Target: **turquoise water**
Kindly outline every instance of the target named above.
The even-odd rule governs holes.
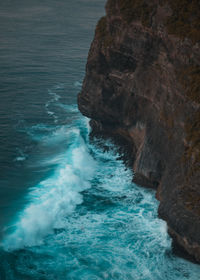
[[[106,279],[151,280],[164,279],[179,280],[189,279],[196,280],[200,278],[200,267],[174,255],[171,249],[171,240],[167,233],[165,222],[157,218],[157,203],[154,191],[141,188],[132,183],[132,173],[121,160],[116,148],[111,142],[99,139],[89,140],[89,120],[79,113],[76,103],[76,97],[81,88],[87,54],[97,19],[103,14],[104,1],[76,0],[78,1],[18,1],[10,1],[1,5],[1,30],[4,40],[0,48],[1,68],[1,92],[2,100],[0,109],[1,115],[1,156],[0,201],[1,205],[0,280],[27,280],[31,279],[50,280],[80,280]]]

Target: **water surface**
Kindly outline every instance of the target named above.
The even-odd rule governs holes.
[[[87,55],[97,21],[104,13],[105,0],[38,1],[11,0],[0,3],[0,34],[1,38],[0,51],[0,92],[1,96],[0,111],[0,231],[1,242],[0,253],[0,280],[53,279],[82,279],[133,279],[154,280],[161,279],[182,280],[187,279],[198,280],[200,273],[200,267],[175,256],[171,250],[171,240],[167,234],[165,222],[157,218],[157,203],[153,191],[140,188],[132,183],[132,173],[121,160],[114,145],[108,141],[99,140],[89,141],[89,121],[79,113],[76,103],[77,94],[80,90],[84,74]]]

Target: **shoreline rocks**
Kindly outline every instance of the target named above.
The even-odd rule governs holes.
[[[172,8],[170,0],[159,1],[155,0],[148,1],[114,0],[108,0],[106,7],[106,16],[101,19],[97,25],[94,39],[90,48],[82,90],[78,97],[78,105],[81,112],[91,119],[92,133],[101,134],[109,134],[125,143],[135,176],[134,180],[137,184],[155,188],[157,192],[156,197],[160,200],[159,216],[167,222],[170,233],[174,240],[200,263],[200,169],[199,165],[200,151],[200,104],[199,100],[200,92],[199,82],[200,78],[200,45],[193,39],[180,37],[170,33],[166,23],[175,12]],[[137,15],[131,10],[132,4],[137,11]]]

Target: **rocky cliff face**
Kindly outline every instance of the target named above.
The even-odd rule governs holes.
[[[160,201],[159,212],[160,217],[166,220],[170,233],[176,241],[180,245],[200,263],[200,169],[199,165],[200,153],[200,49],[199,41],[200,37],[200,6],[199,1],[179,0],[148,0],[108,0],[106,7],[106,16],[100,19],[97,25],[94,39],[90,49],[82,91],[78,97],[78,104],[81,112],[92,119],[91,124],[94,132],[108,132],[124,139],[131,150],[130,156],[133,160],[134,179],[137,184],[157,188],[157,197]]]

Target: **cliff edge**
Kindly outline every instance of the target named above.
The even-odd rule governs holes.
[[[86,75],[81,92],[78,97],[78,104],[81,112],[92,119],[91,124],[93,132],[103,133],[108,132],[115,136],[120,136],[125,140],[131,151],[130,155],[133,161],[134,181],[140,185],[156,188],[157,192],[157,197],[160,201],[159,212],[160,217],[167,221],[169,232],[176,242],[200,263],[200,42],[200,1],[194,0],[108,0],[106,6],[106,15],[100,19],[96,27],[95,36],[90,49],[86,69]]]

